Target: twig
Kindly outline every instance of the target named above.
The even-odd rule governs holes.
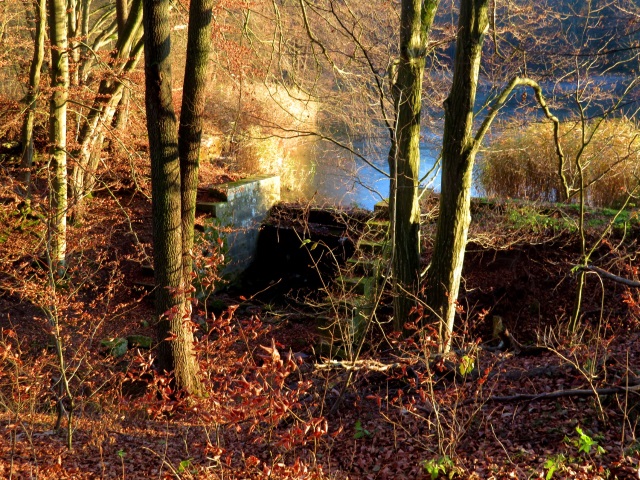
[[[335,369],[343,369],[348,371],[359,370],[368,370],[382,372],[395,368],[399,368],[403,365],[399,363],[385,364],[372,360],[339,361],[331,360],[325,363],[317,364],[316,363],[315,368],[320,370]]]
[[[599,268],[591,265],[580,267],[584,270],[591,271],[596,273],[602,277],[627,286],[634,288],[640,288],[640,282],[621,277]]]
[[[171,464],[171,463],[166,460],[166,455],[161,456],[158,453],[151,449],[145,446],[142,446],[143,449],[148,451],[154,455],[159,459],[161,460],[163,464],[167,466],[172,472],[175,477],[179,479],[181,478],[179,474],[176,470]]]
[[[484,403],[503,403],[527,401],[531,402],[534,401],[554,399],[565,397],[585,397],[610,395],[614,394],[634,392],[640,391],[640,384],[637,385],[612,387],[599,389],[579,389],[561,390],[553,392],[538,394],[519,394],[508,396],[495,396],[484,399],[478,399]],[[463,403],[465,404],[475,403],[479,400],[472,399]]]

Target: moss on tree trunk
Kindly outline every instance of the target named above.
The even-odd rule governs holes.
[[[50,204],[48,238],[48,251],[51,264],[57,268],[65,262],[66,250],[66,217],[68,204],[67,197],[67,158],[66,147],[67,125],[67,104],[69,85],[69,62],[67,45],[66,4],[65,0],[50,0],[49,7],[49,23],[51,46],[51,80],[52,92],[50,102],[50,112],[49,135],[51,163],[53,169],[50,194]]]
[[[438,0],[403,0],[401,7],[400,46],[400,57],[397,62],[392,88],[396,113],[395,136],[389,158],[391,178],[390,185],[390,211],[393,248],[392,255],[392,264],[394,291],[394,329],[401,330],[408,319],[419,293],[420,264],[420,209],[418,199],[420,160],[419,148],[422,92],[422,84],[429,32],[437,10]]]
[[[442,178],[439,215],[432,263],[429,271],[427,297],[428,304],[439,318],[441,347],[445,351],[449,351],[456,312],[456,306],[470,221],[470,201],[473,166],[477,149],[476,141],[472,134],[474,108],[484,36],[488,27],[488,0],[462,0],[460,12],[455,58],[453,82],[450,94],[445,103],[445,120],[442,159]]]
[[[23,169],[22,180],[25,186],[25,191],[29,194],[31,178],[31,171],[34,153],[33,130],[41,75],[41,71],[44,58],[45,48],[46,2],[42,1],[33,1],[36,20],[36,26],[34,38],[34,53],[30,68],[28,90],[25,100],[27,108],[23,122],[21,136],[23,149],[21,163],[21,168]]]

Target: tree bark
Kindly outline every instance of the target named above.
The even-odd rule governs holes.
[[[125,87],[119,79],[120,76],[129,72],[137,65],[142,48],[142,44],[140,40],[142,19],[142,9],[141,0],[134,0],[131,6],[131,10],[116,44],[110,63],[113,69],[112,76],[101,81],[94,102],[83,123],[78,136],[79,149],[75,153],[76,159],[72,173],[71,188],[76,212],[82,210],[82,200],[91,190],[95,182],[95,172],[99,162],[105,125],[110,125]]]
[[[158,327],[161,342],[158,351],[158,366],[165,371],[173,371],[177,387],[189,393],[198,392],[197,366],[193,345],[193,334],[186,315],[184,297],[185,289],[182,256],[182,221],[180,163],[178,151],[177,123],[172,101],[171,54],[169,12],[170,0],[143,0],[144,13],[145,73],[147,123],[150,148],[152,188],[152,203],[156,312],[159,318]]]
[[[123,89],[113,121],[113,126],[118,130],[123,131],[126,127],[128,122],[128,118],[130,95],[130,90],[126,88]],[[125,30],[128,13],[128,0],[116,0],[116,14],[118,29],[118,36],[123,35]]]
[[[82,0],[82,16],[81,25],[83,37],[88,41],[91,32],[99,32],[90,44],[82,47],[83,54],[81,59],[80,72],[80,82],[84,84],[88,83],[92,69],[96,61],[96,57],[95,52],[97,52],[112,41],[113,35],[118,33],[118,28],[116,19],[107,23],[112,15],[112,11],[105,12],[96,20],[92,24],[90,30],[89,26],[91,14],[91,5],[93,0]]]
[[[190,5],[186,64],[179,131],[179,148],[181,179],[183,275],[185,284],[188,288],[187,297],[190,297],[192,277],[195,210],[198,181],[200,145],[202,132],[206,87],[211,41],[211,25],[214,0],[192,0]]]
[[[79,84],[80,42],[79,41],[78,36],[81,25],[78,21],[81,7],[77,0],[67,0],[67,33],[69,45],[69,52],[72,63],[72,68],[70,68],[70,83],[74,86],[78,86]]]
[[[400,36],[400,56],[392,89],[396,113],[395,135],[389,157],[391,178],[390,185],[390,214],[393,250],[392,255],[392,267],[394,291],[394,329],[401,330],[408,319],[419,295],[420,261],[420,209],[418,198],[420,159],[419,148],[423,74],[429,33],[437,10],[438,0],[403,0],[401,5]]]
[[[432,261],[428,279],[427,302],[439,319],[441,349],[446,352],[450,349],[460,282],[470,220],[470,202],[473,166],[478,146],[472,134],[475,101],[484,36],[488,28],[488,0],[462,0],[461,5],[454,68],[453,82],[450,94],[445,103],[445,120],[442,157],[442,178],[439,215]]]
[[[51,79],[52,93],[50,101],[50,120],[49,129],[50,155],[53,174],[51,185],[48,237],[49,258],[52,266],[57,270],[65,262],[66,250],[67,179],[67,160],[66,147],[67,125],[67,104],[69,84],[69,66],[66,18],[66,0],[49,0],[49,23],[51,47]]]
[[[88,47],[89,37],[89,25],[92,0],[81,0],[80,32],[82,39],[82,43],[80,47],[80,61],[78,66],[77,66],[79,78],[79,82],[82,83],[86,80],[83,76],[84,65],[90,52]]]
[[[46,0],[36,0],[33,2],[35,13],[35,29],[34,52],[30,68],[28,91],[25,101],[27,108],[23,122],[21,136],[23,148],[21,162],[21,168],[23,169],[22,178],[27,196],[29,196],[31,179],[31,170],[33,163],[34,150],[33,135],[33,128],[35,119],[37,102],[40,91],[39,84],[40,86],[41,71],[44,58],[45,48],[45,39],[46,17],[47,13],[46,6]]]
[[[118,32],[120,36],[124,31],[128,15],[128,0],[116,0],[116,17]]]

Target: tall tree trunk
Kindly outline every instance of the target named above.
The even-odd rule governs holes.
[[[116,130],[120,131],[124,131],[127,127],[129,115],[129,110],[131,95],[131,90],[125,87],[122,91],[122,94],[118,103],[117,109],[116,109],[113,121],[113,126]]]
[[[152,200],[156,312],[159,317],[158,328],[161,341],[158,352],[158,362],[161,369],[174,372],[177,387],[189,393],[198,391],[197,365],[193,348],[193,334],[189,325],[185,325],[186,316],[184,297],[185,289],[182,256],[182,222],[180,166],[176,117],[174,111],[172,97],[170,28],[169,17],[170,0],[144,0],[145,85],[146,89],[145,95],[151,160]]]
[[[125,87],[118,77],[131,71],[137,64],[142,48],[142,44],[140,40],[142,17],[142,9],[141,0],[133,0],[131,10],[116,44],[110,63],[113,69],[112,76],[101,81],[93,104],[80,129],[78,137],[79,148],[75,153],[76,161],[73,167],[71,188],[76,212],[81,210],[83,197],[90,192],[95,182],[95,171],[97,167],[102,146],[102,142],[105,125],[110,124]]]
[[[394,292],[394,328],[401,330],[416,302],[419,292],[420,262],[420,209],[418,198],[420,159],[419,145],[422,95],[422,85],[428,37],[438,5],[438,0],[403,0],[401,5],[400,46],[400,56],[392,89],[397,117],[395,128],[395,137],[389,157],[391,178],[390,187],[390,215],[392,223],[392,240],[393,244],[392,261]]]
[[[33,2],[35,13],[35,29],[34,52],[30,68],[28,91],[25,101],[27,105],[27,108],[23,122],[21,136],[23,149],[22,153],[21,166],[23,170],[22,179],[27,195],[29,195],[34,152],[33,129],[36,113],[37,100],[40,92],[39,86],[40,82],[42,64],[44,59],[45,47],[46,5],[46,0],[36,0]]]
[[[50,101],[50,120],[49,135],[51,162],[53,173],[50,192],[50,204],[48,238],[49,257],[52,265],[57,268],[64,264],[66,252],[67,179],[67,161],[66,146],[67,124],[67,103],[69,84],[69,64],[67,44],[66,5],[66,0],[49,0],[49,23],[51,47],[51,79],[52,93]]]
[[[83,39],[80,48],[80,61],[77,67],[78,70],[79,82],[84,83],[85,79],[83,76],[83,68],[86,61],[91,52],[89,48],[89,33],[90,35],[89,25],[91,10],[91,6],[92,0],[81,0],[80,30],[80,35]]]
[[[194,224],[198,181],[199,159],[205,101],[205,93],[211,44],[211,25],[214,0],[192,0],[190,5],[186,63],[179,132],[179,148],[181,179],[182,221],[182,244],[184,280],[189,289],[188,296],[190,296],[193,258]]]
[[[121,36],[125,28],[126,22],[128,15],[128,0],[116,0],[116,17],[118,32]]]
[[[124,88],[114,117],[113,124],[116,129],[122,131],[126,128],[128,121],[130,94],[130,89]],[[124,33],[128,16],[128,0],[116,0],[116,14],[118,29],[118,36],[123,35]]]
[[[442,178],[439,215],[432,263],[429,271],[427,295],[428,304],[439,317],[442,351],[449,351],[456,312],[456,306],[470,221],[470,202],[473,166],[478,146],[472,134],[475,101],[484,35],[488,28],[488,0],[461,0],[458,34],[456,46],[453,81],[451,92],[445,103],[445,120],[442,159]]]
[[[80,19],[82,4],[77,0],[67,0],[67,34],[69,49],[70,71],[70,85],[77,88],[80,84],[80,77],[79,73],[80,67],[80,42],[81,18]],[[74,134],[75,140],[77,138],[82,120],[82,110],[76,107],[75,111],[74,120],[71,125],[75,129]]]
[[[79,30],[81,27],[80,23],[78,22],[80,11],[82,5],[78,3],[78,0],[67,0],[67,25],[70,56],[72,63],[72,68],[70,68],[70,83],[75,86],[79,86],[79,79],[80,43],[78,38]]]
[[[77,198],[76,209],[80,210],[82,206],[82,197],[93,191],[97,180],[96,174],[99,166],[105,134],[105,129],[114,117],[121,99],[127,88],[121,81],[111,82],[105,80],[99,87],[98,99],[89,113],[80,133],[79,140],[80,147],[77,157],[78,170],[75,165],[72,175],[74,198]],[[140,39],[139,44],[135,46],[127,63],[123,69],[123,74],[132,71],[139,61],[143,48],[143,43]],[[100,99],[103,94],[104,98]]]
[[[93,22],[90,30],[91,10],[91,5],[94,0],[82,0],[82,29],[83,35],[86,39],[86,46],[82,47],[82,52],[81,64],[79,69],[80,83],[85,84],[89,82],[93,67],[97,60],[95,53],[102,49],[106,45],[111,43],[114,35],[117,34],[117,22],[114,20],[108,23],[107,20],[111,15],[112,12],[103,12],[100,17]],[[89,44],[89,36],[92,31],[100,31],[93,39]]]

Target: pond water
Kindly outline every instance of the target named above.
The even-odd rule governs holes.
[[[373,210],[375,204],[381,200],[388,198],[389,192],[389,168],[387,158],[390,143],[381,139],[361,139],[353,143],[353,150],[368,160],[366,161],[334,144],[324,141],[309,142],[299,150],[301,164],[310,170],[309,181],[306,192],[307,197],[317,203],[338,205],[346,207],[356,207]],[[420,167],[421,187],[429,187],[439,192],[441,179],[439,164],[436,165],[441,150],[441,139],[439,135],[423,132],[423,139],[420,145],[421,162]],[[473,196],[479,196],[480,192],[474,187]]]
[[[300,163],[299,168],[306,171],[309,181],[307,187],[307,197],[317,203],[333,204],[350,207],[355,206],[371,210],[378,201],[388,197],[389,187],[387,155],[389,150],[389,138],[381,137],[374,139],[360,139],[352,143],[353,150],[373,164],[374,168],[357,156],[338,146],[326,141],[310,142],[298,148],[295,154]],[[436,164],[442,146],[442,126],[432,131],[423,130],[420,147],[421,159],[421,186],[440,191],[440,170]],[[610,108],[631,80],[627,77],[610,75],[593,79],[594,87],[609,92],[597,101],[592,101],[584,112],[590,117],[597,117]],[[525,96],[518,90],[500,112],[499,119],[504,122],[517,117],[540,122],[545,117],[536,104],[533,93]],[[547,98],[555,97],[553,104],[554,112],[561,120],[576,117],[575,103],[571,96],[576,86],[570,82],[541,84]],[[635,99],[629,99],[617,115],[635,116],[638,105]],[[477,105],[483,105],[492,94],[485,89],[478,92]],[[500,127],[496,120],[491,134],[485,140],[485,145],[490,142],[491,136],[499,133]],[[483,196],[480,186],[474,183],[472,196]],[[484,112],[478,112],[478,122],[484,118]],[[477,160],[482,159],[479,153]]]

